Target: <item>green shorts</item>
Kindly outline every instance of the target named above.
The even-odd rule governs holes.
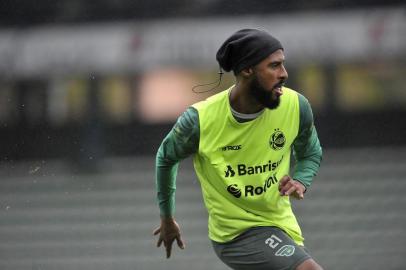
[[[303,246],[297,245],[282,229],[275,227],[256,227],[248,230],[229,242],[225,243],[219,243],[212,241],[214,249],[218,257],[226,264],[233,269],[238,270],[294,270],[300,264],[311,257]]]

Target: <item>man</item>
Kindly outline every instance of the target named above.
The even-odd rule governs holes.
[[[281,43],[264,30],[244,29],[235,33],[226,40],[217,52],[216,58],[223,70],[233,71],[236,77],[236,84],[229,89],[191,106],[178,120],[174,127],[161,144],[157,154],[156,165],[157,190],[161,216],[161,225],[153,233],[159,236],[157,246],[164,244],[169,259],[174,240],[182,250],[184,246],[179,227],[174,218],[175,200],[175,183],[178,163],[182,159],[193,154],[195,171],[201,184],[204,201],[209,214],[209,237],[212,241],[215,252],[223,262],[233,269],[256,269],[279,270],[286,269],[309,270],[318,270],[322,269],[310,256],[303,246],[303,238],[290,204],[290,197],[303,200],[305,192],[319,168],[322,153],[309,103],[302,95],[284,86],[288,75],[284,65],[284,52]],[[291,149],[295,158],[295,165],[293,175],[289,176]]]

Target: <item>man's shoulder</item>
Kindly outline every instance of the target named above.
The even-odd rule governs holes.
[[[284,87],[284,95],[293,97],[294,98],[298,100],[299,106],[302,110],[303,109],[307,110],[310,105],[308,100],[303,94],[296,90],[286,87]]]
[[[301,94],[298,91],[288,87],[284,86],[283,89],[283,93],[282,98],[283,96],[283,95],[290,96],[297,96]]]
[[[219,103],[225,101],[223,100],[227,100],[228,94],[228,89],[227,89],[213,95],[207,98],[206,99],[193,104],[192,103],[192,107],[199,111],[205,108],[208,108],[214,106]]]

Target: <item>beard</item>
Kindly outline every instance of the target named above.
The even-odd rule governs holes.
[[[251,91],[250,92],[251,96],[259,103],[265,107],[269,109],[275,109],[279,106],[280,102],[280,98],[278,95],[275,99],[272,94],[272,91],[267,91],[260,83],[257,78],[257,76],[255,76],[252,81],[250,87]],[[276,85],[280,85],[283,83],[281,80],[281,82]]]

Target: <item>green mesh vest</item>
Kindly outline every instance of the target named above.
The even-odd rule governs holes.
[[[289,174],[291,146],[298,133],[299,125],[299,108],[298,95],[295,91],[284,87],[279,108],[272,110],[266,109],[259,117],[251,121],[242,123],[237,122],[231,113],[229,101],[229,93],[230,89],[214,95],[206,100],[193,105],[199,112],[200,137],[199,148],[193,159],[195,169],[202,188],[203,197],[209,216],[209,239],[221,243],[229,241],[251,227],[264,226],[275,226],[279,227],[289,234],[298,244],[303,245],[303,239],[300,228],[292,211],[289,197],[279,195],[278,188],[278,181],[285,175]]]

